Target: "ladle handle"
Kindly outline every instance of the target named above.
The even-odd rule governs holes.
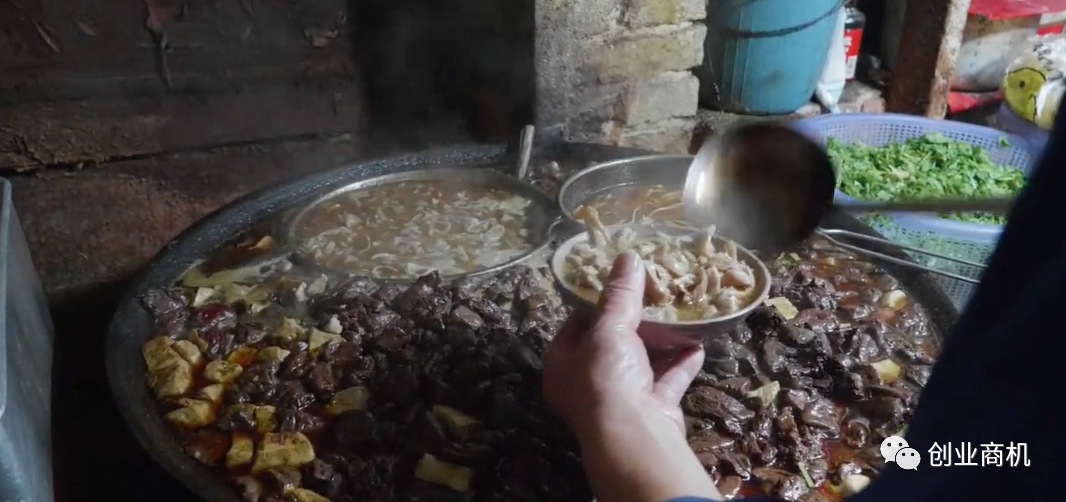
[[[525,125],[521,132],[519,146],[519,155],[516,175],[520,181],[524,181],[527,175],[532,152],[535,129],[534,125]]]
[[[907,201],[885,202],[857,201],[835,201],[834,205],[837,209],[849,212],[927,212],[934,213],[957,212],[984,212],[1002,215],[1007,213],[1013,203],[1013,198],[989,198],[985,199],[969,200],[962,199],[958,200],[946,199]]]

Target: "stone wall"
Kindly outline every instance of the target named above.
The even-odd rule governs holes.
[[[668,152],[687,152],[696,121],[699,83],[691,70],[702,63],[706,27],[701,21],[706,15],[706,0],[536,0],[536,68],[537,78],[536,119],[539,135],[560,136],[568,140],[630,146]]]

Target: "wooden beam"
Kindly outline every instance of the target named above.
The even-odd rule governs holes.
[[[901,35],[897,63],[894,69],[886,111],[942,118],[946,115],[950,82],[955,70],[955,63],[959,53],[970,0],[907,0],[905,17]]]
[[[323,81],[311,86],[295,87],[287,82],[278,85],[214,94],[195,95],[175,94],[152,97],[68,102],[34,103],[4,109],[0,114],[0,172],[28,170],[57,164],[91,164],[117,159],[243,143],[305,136],[363,132],[367,125],[364,100],[358,83],[349,81]]]

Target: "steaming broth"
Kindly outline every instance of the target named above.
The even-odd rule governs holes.
[[[631,185],[609,189],[600,193],[584,204],[597,210],[601,220],[605,225],[628,224],[665,224],[685,228],[683,195],[681,190],[669,189],[661,185],[648,186]]]
[[[536,246],[529,228],[530,200],[492,186],[471,184],[468,180],[434,180],[391,183],[341,194],[320,203],[305,214],[296,230],[296,239],[302,252],[323,266],[357,275],[387,279],[414,279],[435,270],[444,275],[468,273],[487,269],[518,257],[532,250]]]

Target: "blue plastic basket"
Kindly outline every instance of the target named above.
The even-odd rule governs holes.
[[[949,138],[979,146],[986,150],[994,162],[1022,170],[1027,176],[1037,155],[1023,138],[986,127],[958,122],[906,115],[881,113],[859,113],[825,115],[796,121],[794,125],[797,129],[824,144],[828,137],[847,143],[862,143],[873,146],[902,142],[929,133],[939,133]],[[926,249],[957,258],[986,264],[1002,232],[1002,225],[958,221],[944,218],[934,214],[892,213],[883,218],[862,218],[888,239],[917,248]],[[976,279],[980,277],[980,269],[916,254],[914,259],[933,267]],[[974,288],[971,284],[947,278],[940,278],[941,285],[959,307],[964,306]],[[835,196],[836,200],[854,200],[838,190]]]

